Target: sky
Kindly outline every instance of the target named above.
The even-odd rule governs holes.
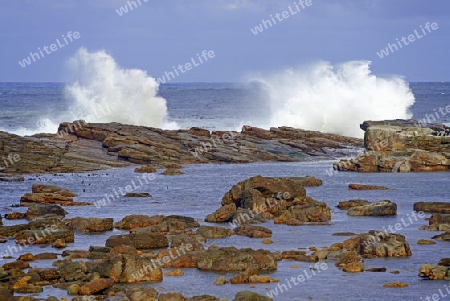
[[[138,68],[155,78],[163,76],[166,71],[173,71],[172,66],[184,65],[193,60],[198,63],[197,53],[201,54],[204,50],[214,52],[214,57],[177,77],[173,82],[237,82],[254,73],[269,73],[322,60],[337,63],[356,60],[372,60],[372,72],[378,76],[400,75],[409,81],[450,81],[448,69],[450,56],[450,0],[311,0],[302,7],[298,0],[135,0],[136,8],[131,1],[121,0],[0,0],[0,82],[59,82],[68,80],[67,61],[83,46],[89,51],[104,50],[115,58],[116,62],[123,68]],[[415,29],[421,37],[405,44],[381,58],[377,53],[404,37],[415,35]],[[34,62],[29,57],[30,53],[55,43],[54,48]],[[270,20],[270,14],[277,21],[257,34],[251,32],[265,20]],[[420,28],[428,22],[437,24],[425,36]],[[79,32],[78,39],[67,40],[68,32]],[[31,64],[22,67],[19,63],[28,58]],[[117,12],[122,7],[127,7],[128,12],[121,15]],[[57,38],[62,46],[57,45]]]

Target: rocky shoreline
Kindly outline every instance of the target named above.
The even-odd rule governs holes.
[[[50,245],[57,250],[65,248],[82,234],[107,233],[114,229],[129,233],[110,235],[102,245],[91,245],[88,250],[66,250],[61,253],[56,251],[36,254],[26,253],[15,259],[14,254],[2,254],[3,259],[12,259],[0,267],[0,297],[5,301],[59,300],[53,297],[42,299],[29,296],[13,297],[13,294],[38,294],[43,292],[43,287],[50,286],[66,291],[73,299],[61,298],[60,301],[110,300],[131,301],[157,300],[162,301],[224,301],[228,299],[205,294],[187,298],[180,292],[159,293],[157,289],[133,285],[140,283],[161,283],[168,277],[183,277],[186,269],[194,269],[218,274],[213,285],[260,284],[275,283],[279,288],[285,281],[271,276],[272,271],[278,271],[281,261],[304,262],[312,264],[311,271],[304,270],[290,285],[296,285],[333,266],[345,273],[386,272],[386,268],[368,268],[367,263],[374,258],[403,258],[413,256],[410,244],[403,235],[393,232],[374,230],[361,234],[350,233],[342,234],[351,237],[327,247],[310,246],[308,250],[297,250],[271,251],[262,249],[210,246],[205,249],[204,242],[225,239],[234,235],[263,240],[263,244],[272,244],[271,238],[279,234],[262,225],[272,220],[277,224],[296,226],[313,225],[327,227],[331,226],[332,215],[331,208],[307,195],[304,187],[322,187],[322,180],[310,176],[277,178],[254,176],[236,184],[223,196],[220,209],[205,217],[205,222],[216,223],[217,226],[203,225],[189,216],[131,214],[114,223],[113,218],[90,218],[78,217],[66,218],[68,213],[60,206],[72,206],[68,200],[58,204],[52,201],[52,196],[58,201],[63,196],[69,198],[77,195],[66,189],[52,185],[32,185],[32,193],[43,194],[45,201],[27,202],[26,214],[11,213],[6,218],[17,220],[27,219],[28,223],[0,227],[1,240],[14,239],[18,248],[30,245]],[[338,203],[341,210],[352,210],[367,218],[379,218],[397,213],[395,202],[387,201],[372,203],[360,199]],[[421,265],[417,276],[432,280],[450,280],[449,258],[442,258],[437,266],[429,263]],[[430,227],[422,226],[425,230],[445,230],[448,225],[448,215],[434,213],[429,220]],[[234,301],[268,300],[279,300],[249,291],[242,291],[235,294]],[[430,212],[444,212],[449,208],[447,203],[415,203],[414,208],[423,208]],[[399,281],[385,284],[385,288],[408,287],[407,283]],[[38,265],[50,260],[53,267],[45,268]],[[233,273],[232,277],[228,279],[220,274],[224,272]],[[382,186],[370,185],[364,188],[378,189]],[[442,241],[446,234],[432,238]],[[425,217],[421,211],[416,219]]]
[[[151,164],[156,167],[167,167],[174,164],[217,163],[245,163],[269,161],[292,162],[314,159],[334,159],[354,154],[363,147],[363,140],[324,133],[296,129],[287,127],[273,128],[266,130],[254,127],[244,126],[241,132],[227,131],[211,132],[205,129],[193,128],[186,130],[168,130],[115,123],[86,123],[82,120],[71,123],[61,123],[57,134],[39,134],[23,137],[0,131],[0,155],[4,160],[2,173],[11,174],[82,172],[128,166],[132,164]]]
[[[352,159],[346,159],[334,164],[334,169],[341,171],[370,172],[411,172],[434,171],[450,171],[450,127],[440,124],[418,125],[417,121],[413,120],[391,120],[389,121],[367,121],[360,125],[361,129],[365,131],[364,142],[365,152],[356,158]]]
[[[299,177],[271,177],[253,176],[235,184],[223,196],[219,208],[204,217],[203,223],[187,215],[153,215],[128,213],[124,218],[69,216],[63,207],[92,206],[90,202],[73,201],[79,195],[59,186],[34,184],[23,193],[19,203],[28,211],[8,213],[5,218],[15,222],[4,226],[0,217],[0,242],[15,241],[17,248],[35,245],[52,247],[56,251],[16,256],[11,246],[0,255],[10,261],[0,266],[0,300],[13,301],[90,301],[97,300],[120,301],[144,301],[148,300],[171,301],[224,301],[228,299],[205,294],[186,298],[182,292],[162,292],[152,287],[136,286],[143,283],[160,283],[169,277],[183,277],[187,268],[217,274],[214,286],[275,284],[280,288],[298,284],[327,269],[337,269],[343,273],[387,272],[385,267],[367,267],[372,258],[405,258],[413,256],[411,242],[395,231],[407,225],[404,220],[385,230],[377,229],[356,233],[335,233],[349,237],[332,245],[276,251],[230,246],[204,245],[210,241],[218,241],[233,237],[243,237],[270,245],[280,233],[267,227],[267,223],[285,227],[310,226],[333,227],[333,210],[346,210],[347,215],[365,219],[397,216],[397,202],[385,199],[372,202],[360,199],[341,201],[336,209],[307,195],[305,187],[321,188],[323,180],[311,176]],[[113,123],[105,124],[90,124],[79,122],[61,124],[58,135],[45,134],[23,137],[1,132],[0,153],[6,161],[0,179],[11,187],[24,180],[23,175],[37,173],[59,173],[78,172],[144,165],[135,168],[135,173],[151,177],[159,168],[166,168],[162,176],[183,175],[182,164],[209,163],[244,163],[269,161],[292,162],[320,159],[334,159],[351,154],[365,146],[366,152],[356,159],[344,160],[334,166],[336,170],[366,172],[392,171],[396,172],[449,170],[449,142],[445,127],[442,136],[438,124],[414,132],[414,123],[410,121],[397,121],[388,125],[366,121],[361,127],[367,132],[363,140],[283,127],[267,130],[244,126],[241,132],[211,132],[199,128],[171,131]],[[415,202],[411,209],[421,213],[409,217],[409,225],[424,219],[423,211],[432,214],[419,230],[450,231],[449,202]],[[418,271],[418,277],[430,280],[450,280],[449,258],[440,258],[438,265],[424,263]],[[285,261],[311,264],[292,282],[271,276]],[[107,239],[86,249],[63,250],[81,236],[107,234]],[[236,293],[234,301],[255,300],[259,301],[282,300],[273,297],[273,289],[266,296],[245,290]],[[351,191],[391,191],[396,189],[378,185],[346,183],[342,186]],[[38,297],[48,285],[64,291],[73,299],[49,297],[45,299]],[[449,242],[450,233],[445,232],[416,243],[429,246],[437,241]],[[129,197],[151,198],[150,193],[125,190]],[[387,288],[407,287],[408,283],[397,281],[383,285]],[[378,160],[365,160],[373,154]],[[231,273],[231,279],[221,273]],[[111,231],[122,232],[111,235]]]

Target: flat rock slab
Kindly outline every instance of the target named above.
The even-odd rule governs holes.
[[[349,184],[348,187],[351,190],[389,190],[389,188],[384,186],[371,185],[359,184]]]
[[[387,200],[385,201],[381,201],[367,205],[355,207],[350,208],[347,212],[348,215],[355,216],[387,216],[396,215],[397,213],[397,204]]]
[[[414,204],[414,210],[418,212],[420,211],[433,213],[437,213],[450,214],[450,202],[417,202],[415,203]]]

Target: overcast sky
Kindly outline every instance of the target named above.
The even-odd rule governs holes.
[[[271,16],[288,10],[289,5],[295,12],[294,0],[146,0],[135,0],[138,7],[121,16],[115,11],[128,4],[126,0],[0,0],[0,81],[63,81],[67,78],[65,63],[80,47],[86,47],[90,51],[105,49],[123,68],[136,68],[144,70],[153,77],[160,77],[175,65],[187,63],[203,50],[213,50],[216,57],[176,78],[178,82],[227,81],[239,81],[250,72],[271,72],[320,60],[336,63],[354,60],[371,60],[373,72],[378,75],[400,74],[410,81],[450,81],[449,71],[450,43],[450,0],[312,0],[312,5],[293,15],[256,35],[250,30]],[[439,28],[382,59],[376,53],[398,38],[406,37],[416,30],[422,35],[421,28],[428,22],[436,22]],[[18,63],[40,48],[54,44],[57,38],[64,44],[61,36],[78,30],[80,37],[67,44],[24,68]]]

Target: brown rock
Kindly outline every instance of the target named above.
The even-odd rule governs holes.
[[[127,291],[126,296],[132,301],[153,301],[157,300],[158,296],[158,292],[153,288],[135,287],[133,287],[128,290]]]
[[[62,188],[57,186],[47,185],[33,184],[32,187],[32,193],[51,193],[56,194],[67,197],[76,197],[79,195],[77,194],[72,192],[67,189]]]
[[[241,291],[236,294],[234,299],[232,300],[235,301],[270,301],[273,300],[269,297],[260,295],[256,293],[248,291]]]
[[[381,201],[367,205],[357,207],[353,207],[348,210],[346,214],[353,216],[383,216],[396,215],[397,213],[397,207],[396,203],[394,203],[388,200],[383,200],[385,201]]]
[[[449,130],[447,126],[439,124],[421,125],[415,120],[389,120],[377,122],[367,121],[360,126],[365,132],[365,143],[366,152],[357,158],[349,160],[342,160],[332,166],[337,170],[365,172],[400,172],[441,171],[450,170],[450,160],[447,155],[450,151],[448,145],[450,140],[447,134]]]
[[[4,264],[3,267],[4,270],[18,269],[22,270],[30,267],[29,263],[25,261],[21,260],[16,260],[16,261]]]
[[[236,235],[238,235],[247,236],[251,238],[268,238],[272,236],[272,232],[270,229],[260,226],[246,225],[242,225],[233,230]]]
[[[183,295],[179,293],[174,293],[170,292],[168,293],[164,293],[159,295],[158,300],[159,301],[184,301],[187,299]]]
[[[175,270],[166,272],[165,275],[168,276],[184,276],[184,272],[182,270],[178,269]]]
[[[29,206],[28,207],[26,214],[25,214],[28,220],[33,220],[39,217],[40,218],[44,218],[53,217],[58,218],[60,219],[65,217],[68,213],[61,206],[52,204],[33,204]]]
[[[369,185],[357,184],[349,184],[348,187],[351,190],[388,190],[390,189],[384,186]]]
[[[439,235],[433,236],[432,239],[435,239],[445,241],[450,241],[450,232],[446,232],[444,233],[443,233]]]
[[[17,243],[36,244],[45,244],[52,243],[59,239],[64,239],[68,243],[74,242],[74,233],[72,230],[62,229],[50,230],[49,228],[44,230],[25,230],[20,232],[16,234],[15,238]]]
[[[308,223],[319,224],[327,224],[331,219],[331,210],[326,203],[318,201],[312,198],[308,197],[304,197],[302,198],[295,198],[291,207],[287,210],[282,213],[279,217],[275,218],[274,223],[276,224],[303,225]]]
[[[429,219],[428,217],[429,225],[427,226],[423,226],[419,228],[420,230],[449,231],[450,229],[450,215],[446,215],[437,213],[434,213]]]
[[[315,262],[316,260],[317,259],[310,255],[307,255],[305,251],[297,251],[291,250],[293,251],[283,251],[281,255],[282,257],[282,259],[292,259],[297,261],[308,262]]]
[[[195,296],[191,298],[189,298],[185,301],[221,301],[221,300],[223,301],[223,299],[220,299],[216,297],[209,295],[203,295],[199,296]]]
[[[74,218],[65,220],[66,225],[71,228],[85,233],[98,232],[102,232],[109,231],[113,229],[113,218],[88,218],[76,217]]]
[[[439,261],[438,265],[443,266],[445,266],[450,267],[450,258],[443,258]]]
[[[414,204],[414,210],[418,212],[422,211],[425,212],[437,213],[450,214],[450,202],[417,202],[415,203]]]
[[[364,268],[364,264],[361,262],[350,262],[343,267],[343,271],[345,272],[356,273],[363,272],[365,267]]]
[[[13,213],[6,214],[5,217],[7,219],[15,220],[18,219],[22,219],[26,218],[26,214],[24,213],[17,212],[13,212]]]
[[[160,267],[149,259],[144,258],[134,255],[117,255],[105,260],[95,261],[86,263],[90,272],[97,272],[103,277],[112,279],[117,283],[133,283],[145,281],[162,281],[163,275]]]
[[[121,221],[116,224],[116,228],[122,230],[130,230],[139,227],[144,227],[156,225],[162,223],[164,220],[164,216],[162,215],[149,216],[145,215],[131,215],[124,217]]]
[[[134,247],[137,249],[155,249],[164,248],[169,246],[169,243],[167,237],[163,235],[155,233],[133,233],[129,235]]]
[[[36,255],[35,256],[36,260],[44,260],[57,259],[58,255],[55,253],[41,253]]]
[[[42,287],[38,286],[34,286],[30,285],[31,286],[26,286],[15,288],[14,291],[15,293],[26,294],[36,294],[41,293],[44,291]]]
[[[345,201],[339,202],[339,203],[336,207],[342,210],[347,210],[354,207],[362,206],[370,204],[370,202],[366,200],[348,200],[350,201]]]
[[[437,265],[437,266],[430,264],[425,264],[420,267],[418,276],[426,279],[433,280],[450,280],[450,267],[445,265]]]
[[[150,194],[145,192],[146,193],[127,193],[126,192],[125,197],[135,197],[144,198],[148,198],[153,197]]]
[[[197,235],[201,235],[207,239],[211,239],[224,238],[234,235],[234,231],[230,229],[217,227],[211,226],[200,226],[196,232]]]
[[[3,182],[22,182],[26,179],[22,176],[18,176],[4,175],[0,175],[0,181]]]
[[[157,172],[157,169],[154,167],[150,165],[144,165],[146,166],[142,166],[138,168],[135,168],[134,172],[139,173],[153,173]]]
[[[29,253],[25,253],[27,254],[23,254],[19,256],[18,260],[27,261],[35,261],[36,259],[36,258],[33,254]]]
[[[346,154],[349,146],[363,147],[362,140],[311,131],[299,130],[287,127],[272,128],[267,130],[246,126],[241,133],[234,132],[232,143],[219,143],[216,152],[208,152],[206,158],[194,156],[195,148],[205,143],[211,143],[211,133],[207,130],[202,129],[173,131],[115,123],[99,123],[91,124],[79,120],[72,123],[63,123],[59,125],[58,134],[40,134],[29,137],[22,137],[4,132],[0,133],[1,149],[0,156],[8,157],[8,150],[13,150],[20,157],[19,161],[5,169],[3,173],[41,173],[72,172],[94,170],[128,166],[132,163],[146,164],[150,163],[156,166],[166,166],[170,164],[222,162],[233,163],[269,161],[301,161],[310,156],[334,157],[341,154]]]
[[[383,287],[388,288],[397,288],[408,287],[409,285],[403,282],[391,282],[393,283],[384,284]]]
[[[65,239],[57,239],[56,241],[52,243],[52,247],[57,248],[63,248],[67,247],[67,245]]]
[[[185,173],[178,169],[167,168],[169,169],[167,169],[161,174],[166,175],[181,175]]]
[[[14,301],[16,300],[12,294],[6,290],[2,288],[0,288],[0,300],[5,301]]]
[[[422,245],[427,245],[436,244],[436,242],[429,240],[423,239],[419,239],[417,242],[417,244]]]
[[[217,285],[223,285],[227,283],[227,281],[225,277],[223,276],[217,276],[219,277],[215,280],[214,284]]]
[[[349,239],[343,242],[344,249],[357,252],[366,258],[379,257],[407,257],[412,255],[411,250],[404,236],[399,234],[394,234],[373,230],[372,230],[367,233],[360,234]]]
[[[82,286],[81,285],[80,291],[81,295],[92,295],[101,292],[110,287],[114,284],[114,280],[107,278],[96,278],[98,279],[94,279],[87,283]]]
[[[232,204],[225,205],[221,207],[213,213],[207,216],[205,220],[207,222],[224,222],[228,221],[232,218],[236,211],[236,206],[234,203]]]
[[[221,271],[243,271],[250,268],[262,271],[273,271],[277,269],[277,262],[274,256],[270,251],[260,250],[255,251],[251,249],[245,249],[239,250],[233,247],[228,247],[226,248],[216,248],[208,250],[199,256],[198,261],[198,267],[200,270]]]

